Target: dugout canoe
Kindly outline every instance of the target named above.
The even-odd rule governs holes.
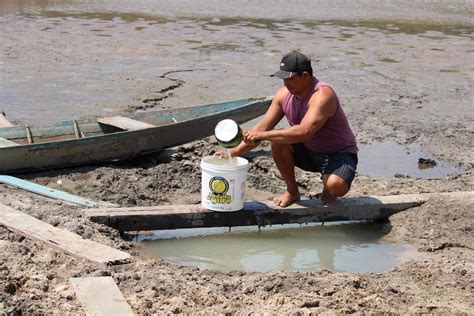
[[[212,135],[216,124],[221,120],[227,118],[232,119],[241,124],[265,113],[271,102],[271,97],[253,99],[245,99],[219,103],[155,111],[137,113],[127,116],[120,116],[101,118],[64,121],[45,126],[10,126],[0,128],[0,174],[8,174],[93,164],[126,159],[183,144]]]

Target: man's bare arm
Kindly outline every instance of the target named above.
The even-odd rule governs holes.
[[[273,98],[270,106],[263,118],[250,130],[255,131],[269,131],[273,129],[278,123],[284,115],[282,108],[282,106],[284,99],[288,93],[288,91],[283,85],[275,94]],[[231,150],[231,155],[236,156],[241,155],[257,147],[259,143],[247,143],[243,141],[239,145]]]
[[[251,144],[263,140],[279,143],[297,143],[304,142],[316,133],[325,123],[328,118],[334,115],[337,109],[337,99],[333,90],[328,87],[321,87],[311,98],[308,104],[308,110],[306,114],[299,125],[295,125],[288,128],[276,130],[267,130],[263,131],[259,130],[253,130],[244,132],[244,141]]]

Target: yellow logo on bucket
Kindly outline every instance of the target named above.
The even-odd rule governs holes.
[[[211,191],[215,194],[224,194],[228,191],[229,185],[229,184],[225,178],[219,177],[213,177],[210,179],[209,186]]]
[[[232,202],[232,198],[230,195],[226,194],[229,188],[229,184],[227,180],[225,178],[219,177],[212,177],[209,182],[209,187],[212,193],[209,193],[207,197],[208,200],[215,204],[229,204]]]

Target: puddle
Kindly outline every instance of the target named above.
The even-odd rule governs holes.
[[[292,271],[316,271],[323,268],[335,271],[362,272],[385,272],[405,261],[419,257],[415,248],[407,244],[395,243],[385,238],[386,233],[382,224],[360,223],[341,224],[336,222],[323,226],[316,224],[301,227],[297,225],[288,225],[262,228],[259,233],[257,227],[238,227],[229,232],[228,228],[184,229],[155,232],[154,236],[139,237],[144,252],[150,256],[159,257],[169,261],[184,265],[223,271],[238,270],[260,272],[279,270]]]
[[[460,174],[462,170],[447,162],[438,159],[432,155],[424,152],[416,146],[412,145],[401,145],[394,142],[382,142],[365,145],[359,144],[359,163],[357,169],[359,174],[376,177],[392,177],[396,175],[403,175],[421,178],[441,178],[449,175]],[[434,160],[436,164],[433,168],[419,163],[419,158]]]

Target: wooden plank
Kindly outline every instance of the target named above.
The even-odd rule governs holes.
[[[70,278],[70,282],[74,289],[77,297],[81,303],[86,315],[134,315],[132,310],[118,287],[112,277],[86,277],[84,278]]]
[[[4,138],[0,137],[0,147],[9,147],[18,146],[20,145],[16,143],[8,140]]]
[[[328,207],[321,205],[319,200],[303,200],[293,204],[286,208],[278,207],[267,201],[251,201],[245,202],[244,210],[233,212],[216,212],[205,209],[200,205],[175,205],[142,207],[122,208],[108,208],[84,210],[87,217],[94,222],[104,224],[122,231],[170,229],[206,227],[250,226],[257,225],[262,226],[278,224],[300,223],[349,220],[365,220],[386,218],[398,212],[424,203],[427,200],[417,195],[406,195],[402,196],[370,197],[340,198],[336,204]]]
[[[101,118],[97,120],[99,123],[109,125],[120,128],[121,129],[131,131],[135,130],[139,130],[156,127],[155,125],[150,124],[140,121],[128,118],[126,117],[116,116],[114,117],[109,117]]]
[[[90,209],[85,210],[85,214],[91,221],[104,224],[121,231],[150,230],[188,228],[208,227],[261,226],[280,224],[319,222],[350,220],[371,220],[386,218],[400,211],[419,205],[424,202],[418,198],[412,198],[394,202],[381,200],[377,198],[372,197],[368,198],[348,198],[340,199],[337,204],[327,207],[320,204],[318,200],[302,200],[286,208],[274,207],[272,202],[262,201],[250,201],[246,202],[243,210],[234,212],[216,212],[202,208],[200,205],[174,205],[147,207]]]
[[[434,195],[443,195],[458,198],[474,198],[474,192],[457,192],[442,194],[423,194],[340,198],[337,203],[328,207],[321,205],[318,200],[303,200],[293,204],[286,208],[278,207],[267,201],[250,201],[246,202],[243,210],[234,212],[216,212],[205,209],[198,205],[174,205],[145,207],[92,209],[84,210],[86,215],[91,221],[107,225],[121,231],[131,231],[169,229],[208,227],[262,226],[280,224],[358,220],[370,220],[385,219],[396,213],[422,204]]]
[[[98,243],[91,240],[85,239],[78,235],[68,231],[57,228],[26,214],[2,204],[0,204],[0,224],[10,230],[18,232],[28,238],[41,241],[60,249],[74,256],[87,259],[94,262],[106,264],[118,264],[128,262],[131,256],[127,253],[118,250]]]
[[[0,175],[0,183],[2,183],[10,185],[38,194],[52,198],[70,202],[76,204],[94,208],[103,207],[117,207],[118,205],[106,202],[101,201],[97,202],[90,200],[71,194],[45,186],[37,184],[21,179],[12,176]]]
[[[14,126],[13,124],[6,119],[5,114],[3,111],[0,111],[0,128],[5,127],[10,127]]]

